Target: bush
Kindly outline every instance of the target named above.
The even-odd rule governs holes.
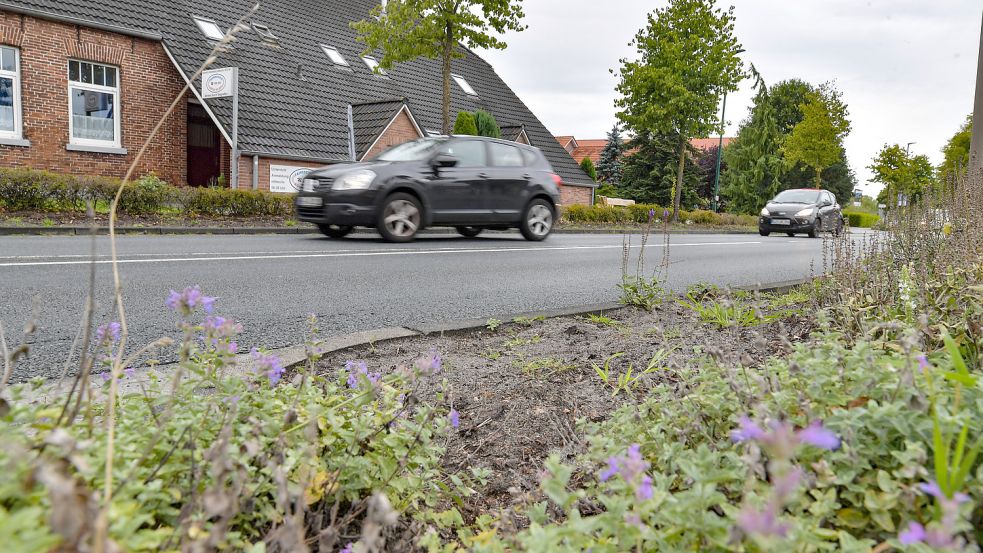
[[[125,186],[120,196],[118,213],[129,215],[160,215],[173,206],[180,208],[188,215],[223,217],[238,217],[287,216],[292,213],[292,197],[257,191],[210,188],[175,187],[165,182],[152,172]],[[0,208],[11,211],[67,212],[82,212],[89,201],[106,208],[114,198],[119,188],[120,180],[106,177],[78,177],[28,169],[0,169]]]
[[[453,131],[453,134],[458,135],[463,135],[476,136],[478,131],[474,117],[470,112],[459,112],[456,119]]]
[[[654,210],[654,221],[661,221],[664,216],[665,207],[651,204],[636,204],[629,206],[603,206],[569,205],[563,211],[563,219],[570,223],[609,224],[644,224],[648,222]],[[680,221],[685,222],[690,221],[695,224],[714,226],[755,226],[756,218],[752,216],[714,213],[710,211],[700,210],[680,212]]]
[[[593,180],[596,181],[597,177],[596,168],[591,158],[589,157],[585,157],[581,160],[580,165],[581,169]]]
[[[864,212],[859,212],[845,211],[844,213],[848,218],[850,226],[854,228],[872,228],[880,221],[880,217],[878,215]]]
[[[486,111],[479,109],[474,115],[474,119],[476,127],[476,135],[481,136],[495,138],[501,138],[501,131],[493,115]]]

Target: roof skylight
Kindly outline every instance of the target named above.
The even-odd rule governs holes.
[[[458,75],[452,75],[452,77],[461,89],[467,94],[473,96],[477,96],[477,93],[463,77]]]
[[[194,17],[193,19],[203,34],[209,39],[215,41],[220,41],[225,38],[225,34],[215,21],[206,18]]]
[[[380,74],[384,75],[387,73],[379,66],[379,62],[375,58],[368,56],[363,56],[362,58],[364,62],[373,72],[377,72]]]
[[[350,65],[337,48],[325,45],[321,45],[322,49],[332,62],[337,65],[346,66]]]

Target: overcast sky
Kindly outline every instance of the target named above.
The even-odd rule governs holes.
[[[835,81],[849,107],[854,130],[846,140],[847,154],[862,187],[871,175],[866,166],[884,143],[912,144],[911,151],[929,156],[935,164],[941,160],[941,148],[972,110],[983,5],[975,0],[732,0],[737,18],[736,32],[746,51],[744,61],[754,63],[769,85],[787,78],[800,78],[812,83]],[[602,139],[615,121],[614,101],[618,60],[635,54],[628,42],[645,23],[647,13],[666,4],[665,0],[524,0],[528,30],[507,35],[508,50],[482,53],[553,134]],[[744,82],[739,93],[730,95],[727,107],[728,135],[733,135],[752,102],[751,82]],[[875,193],[881,187],[872,185],[867,193]]]

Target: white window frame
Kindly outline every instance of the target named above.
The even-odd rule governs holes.
[[[330,46],[325,44],[321,44],[320,46],[322,50],[332,63],[339,66],[349,67],[350,65],[346,58],[343,55],[336,47]],[[336,60],[332,55],[332,53],[336,54],[340,61]]]
[[[0,131],[0,138],[13,139],[20,139],[23,137],[22,112],[22,95],[20,73],[21,75],[21,61],[19,48],[6,45],[0,45],[13,51],[15,55],[15,69],[13,72],[0,69],[0,77],[12,79],[12,87],[14,96],[13,101],[14,127],[13,131]]]
[[[69,127],[69,141],[70,145],[83,146],[121,148],[121,128],[122,110],[120,102],[121,78],[121,73],[118,66],[111,65],[74,58],[70,58],[66,68],[66,73],[70,72],[69,67],[72,62],[92,64],[114,69],[116,73],[116,87],[111,87],[68,80],[68,105]],[[89,139],[74,137],[73,90],[85,90],[109,94],[113,95],[114,123],[114,140]]]
[[[387,75],[386,71],[379,65],[379,61],[375,58],[371,56],[362,56],[362,59],[365,64],[370,70],[374,74],[381,76]],[[378,68],[378,71],[375,70]]]
[[[226,35],[216,21],[208,18],[196,16],[192,16],[193,19],[200,31],[207,39],[217,42],[224,40]],[[212,25],[217,32],[217,33],[212,34]],[[216,38],[215,34],[219,34],[222,35]]]
[[[470,96],[478,96],[478,94],[472,86],[468,82],[464,77],[456,74],[451,74],[452,78],[463,92]]]

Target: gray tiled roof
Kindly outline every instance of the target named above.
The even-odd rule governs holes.
[[[384,76],[373,74],[359,57],[362,49],[348,23],[365,18],[377,0],[271,0],[263,3],[251,20],[268,26],[281,41],[272,47],[251,30],[240,32],[231,50],[221,54],[213,67],[238,66],[240,70],[239,145],[244,152],[322,160],[348,160],[347,107],[380,99],[406,98],[419,125],[425,129],[441,129],[441,81],[439,60],[421,59],[397,65]],[[64,17],[129,30],[137,34],[159,34],[185,74],[191,76],[206,59],[212,48],[192,20],[193,15],[213,19],[225,30],[252,7],[256,0],[0,0],[0,7]],[[532,145],[541,148],[565,183],[590,185],[592,181],[486,61],[468,50],[462,58],[453,60],[453,72],[464,77],[479,94],[470,97],[452,83],[451,113],[483,109],[493,114],[502,127],[523,125]],[[231,129],[231,100],[218,98],[207,102],[224,129]],[[318,45],[335,46],[351,65],[347,67],[333,65]]]

